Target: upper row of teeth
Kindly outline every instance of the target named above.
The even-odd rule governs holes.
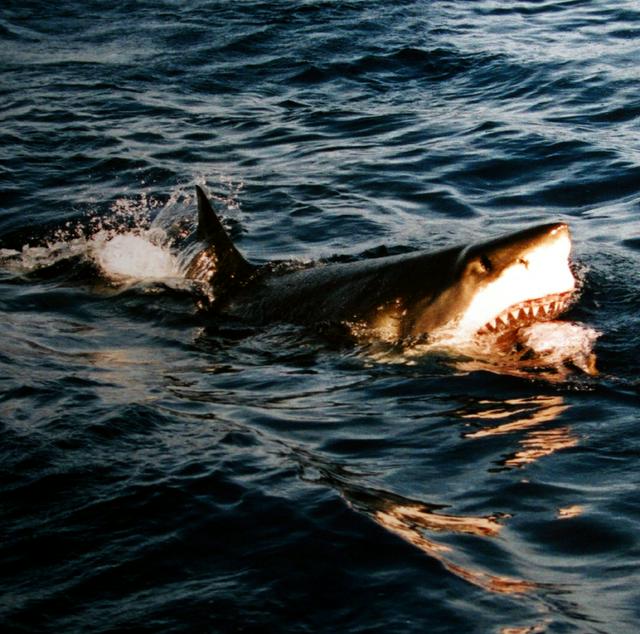
[[[486,324],[481,330],[495,331],[502,326],[508,326],[511,322],[516,322],[522,318],[533,319],[542,319],[559,314],[566,308],[569,302],[569,298],[563,298],[545,304],[531,305],[519,307],[515,307],[501,314]]]

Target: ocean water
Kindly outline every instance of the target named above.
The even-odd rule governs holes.
[[[322,632],[630,633],[640,631],[640,290],[640,5],[632,0],[339,1],[335,0],[72,2],[4,1],[0,10],[0,619],[3,632]],[[556,219],[570,224],[581,296],[554,334],[557,347],[576,344],[574,330],[585,333],[597,358],[597,376],[575,369],[560,377],[520,376],[432,357],[384,360],[295,326],[217,322],[197,313],[185,275],[185,235],[195,226],[194,184],[207,185],[242,253],[255,263],[284,259],[307,261],[392,249],[440,248]]]

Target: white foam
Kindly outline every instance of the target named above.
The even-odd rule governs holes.
[[[7,249],[0,250],[0,260],[3,268],[20,273],[28,273],[52,265],[61,260],[75,257],[84,253],[86,249],[86,241],[82,239],[75,239],[67,241],[58,241],[50,243],[45,246],[34,246],[24,245],[20,251]]]
[[[576,322],[550,321],[536,323],[520,329],[516,334],[518,347],[511,342],[503,344],[494,337],[486,336],[467,342],[462,341],[442,340],[421,343],[399,352],[391,350],[388,354],[380,353],[373,358],[384,363],[422,363],[424,359],[443,359],[462,372],[486,371],[523,377],[559,381],[565,380],[577,368],[588,375],[598,375],[594,345],[601,333],[594,329]]]
[[[109,236],[105,233],[101,232],[92,237],[90,248],[90,256],[100,267],[106,276],[117,281],[128,280],[159,280],[181,276],[177,259],[159,239],[157,232],[126,233]]]
[[[571,361],[575,365],[587,372],[592,366],[592,354],[594,343],[601,333],[587,326],[571,322],[552,321],[536,323],[520,330],[520,338],[523,343],[548,363],[557,364],[567,361]]]

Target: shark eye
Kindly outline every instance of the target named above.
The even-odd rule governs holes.
[[[480,257],[480,263],[485,272],[491,272],[493,267],[490,259],[486,254],[482,254]]]

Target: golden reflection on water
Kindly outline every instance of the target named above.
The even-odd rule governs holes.
[[[473,411],[458,410],[457,415],[462,419],[490,420],[494,421],[509,418],[514,419],[495,426],[464,434],[465,438],[479,438],[485,436],[492,436],[520,431],[537,425],[555,420],[559,416],[568,409],[562,396],[534,396],[536,397],[506,399],[497,401],[487,400],[480,400],[475,403],[476,407]]]
[[[94,390],[101,398],[113,404],[128,403],[147,403],[159,399],[158,393],[154,388],[165,367],[167,360],[166,356],[161,359],[152,349],[142,346],[131,346],[129,347],[105,347],[87,352],[83,351],[79,355],[96,370],[95,376],[96,380]]]
[[[542,586],[532,581],[500,575],[459,563],[460,555],[453,546],[433,539],[436,534],[463,534],[492,539],[498,538],[502,529],[501,521],[509,517],[500,515],[480,516],[463,516],[443,513],[441,509],[411,500],[406,500],[378,491],[364,497],[360,493],[351,498],[349,486],[341,490],[349,503],[370,515],[377,523],[440,562],[446,570],[466,581],[493,593],[516,595],[527,593]],[[455,412],[457,417],[466,421],[475,428],[463,434],[463,438],[472,440],[519,433],[516,449],[503,458],[500,464],[505,469],[521,468],[553,453],[576,445],[579,440],[568,425],[552,426],[569,408],[561,395],[539,395],[531,397],[496,400],[485,399],[476,401]],[[538,632],[542,626],[534,625],[529,627],[504,629],[502,634],[520,634]],[[574,505],[558,511],[558,518],[572,517],[581,512],[581,507]]]
[[[397,504],[393,506],[393,517],[400,518],[403,522],[412,523],[433,532],[451,532],[493,537],[499,534],[501,527],[496,516],[481,517],[467,516],[459,516],[437,513],[422,504]]]
[[[522,595],[546,586],[529,580],[495,574],[465,562],[465,552],[453,544],[435,536],[467,535],[479,539],[498,539],[502,530],[502,522],[511,516],[504,514],[492,514],[487,516],[461,515],[443,512],[444,506],[426,503],[380,489],[368,487],[352,481],[350,472],[342,466],[334,465],[306,452],[299,452],[298,458],[304,458],[302,464],[304,471],[312,475],[315,483],[319,479],[340,493],[350,508],[369,517],[384,529],[396,535],[442,565],[446,571],[465,581],[492,593],[515,595]]]
[[[581,505],[571,505],[571,506],[559,508],[556,515],[557,519],[570,519],[582,515],[584,511],[584,507]]]
[[[556,421],[568,408],[563,397],[555,395],[549,396],[540,395],[535,397],[507,399],[499,401],[483,400],[475,402],[472,406],[455,412],[459,418],[485,425],[479,429],[463,433],[463,438],[476,439],[521,432],[525,432],[518,442],[520,446],[517,450],[505,457],[500,466],[506,468],[515,468],[522,467],[561,450],[576,446],[580,440],[572,432],[570,427],[566,425],[549,429],[540,429],[540,426]],[[495,425],[486,425],[486,421],[496,421]]]
[[[571,434],[569,427],[560,427],[552,430],[538,430],[529,432],[520,442],[522,448],[504,460],[504,467],[511,468],[521,467],[527,464],[532,463],[541,458],[561,450],[576,446],[579,439]]]
[[[548,623],[542,623],[531,626],[517,627],[504,627],[500,629],[500,634],[540,634],[547,631]]]
[[[460,533],[476,535],[484,537],[496,537],[502,528],[495,517],[461,516],[438,514],[428,507],[417,503],[409,505],[400,505],[390,504],[386,509],[373,512],[372,517],[378,524],[402,538],[442,564],[446,570],[468,582],[494,593],[505,594],[524,594],[536,588],[538,584],[526,580],[497,575],[455,563],[452,559],[456,553],[452,547],[438,542],[424,535],[422,531]]]

